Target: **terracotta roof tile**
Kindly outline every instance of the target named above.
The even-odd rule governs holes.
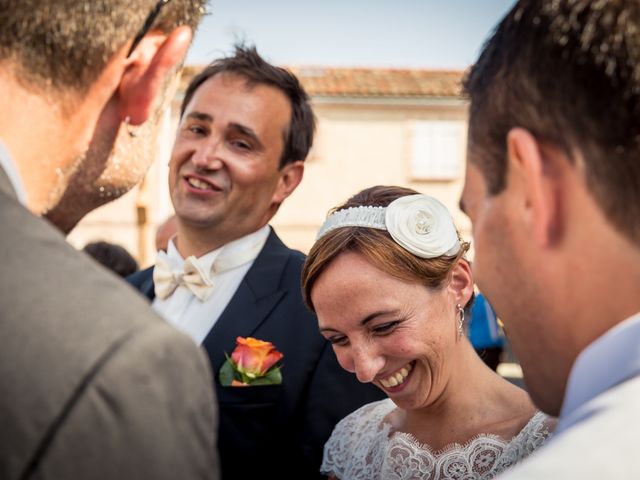
[[[324,68],[292,67],[291,71],[298,76],[310,95],[337,96],[380,96],[403,97],[407,96],[416,97],[454,97],[460,95],[463,71],[410,70],[393,69],[353,68]]]
[[[464,71],[453,71],[418,69],[347,68],[321,67],[287,67],[299,78],[307,91],[312,96],[345,96],[368,97],[459,97],[461,93],[461,83]],[[182,78],[181,89],[184,90],[192,77],[203,68],[199,66],[187,66]]]

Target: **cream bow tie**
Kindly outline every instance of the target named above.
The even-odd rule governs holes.
[[[193,256],[188,257],[184,262],[183,273],[175,273],[171,270],[171,266],[167,259],[159,256],[153,272],[153,278],[155,286],[155,293],[157,297],[163,300],[169,297],[176,289],[179,285],[183,285],[187,288],[201,301],[205,301],[213,292],[213,285],[207,273],[202,271],[197,262],[197,259]]]

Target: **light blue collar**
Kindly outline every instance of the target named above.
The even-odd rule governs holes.
[[[0,168],[2,168],[7,176],[16,194],[17,199],[22,205],[27,206],[27,197],[25,189],[16,166],[12,159],[10,154],[2,142],[0,140]]]
[[[594,413],[590,409],[582,407],[600,394],[629,379],[640,374],[640,312],[615,326],[588,346],[577,358],[571,371],[563,403],[556,434],[570,427]]]

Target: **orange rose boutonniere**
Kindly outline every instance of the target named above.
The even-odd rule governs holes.
[[[219,374],[220,383],[224,386],[274,385],[282,383],[282,375],[280,369],[276,364],[283,356],[271,342],[267,342],[248,337],[236,337],[236,347],[221,368]]]

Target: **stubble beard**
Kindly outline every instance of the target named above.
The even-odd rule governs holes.
[[[80,166],[84,161],[86,150],[83,153],[76,155],[74,160],[65,167],[57,167],[55,170],[55,180],[49,192],[47,200],[39,213],[41,215],[45,215],[55,207],[61,199],[67,190],[72,179],[79,170]]]

